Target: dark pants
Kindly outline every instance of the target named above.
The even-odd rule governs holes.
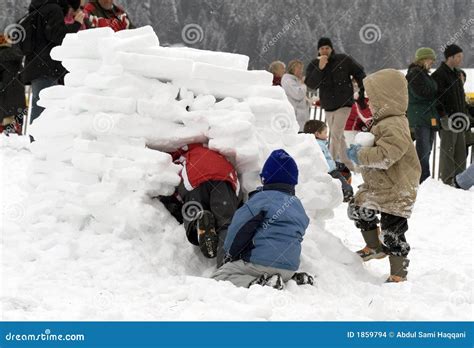
[[[440,133],[441,142],[440,151],[440,161],[439,165],[440,177],[445,184],[451,185],[455,176],[463,172],[466,168],[466,159],[467,155],[466,148],[465,132],[461,132],[457,133],[449,130],[441,130]]]
[[[380,240],[381,240],[384,252],[389,255],[406,257],[411,249],[405,237],[405,233],[408,229],[407,219],[405,218],[381,212],[381,219],[379,220],[377,216],[378,212],[370,209],[362,208],[350,203],[348,207],[348,217],[355,222],[356,227],[364,231],[369,231],[377,229],[380,221],[381,229]]]
[[[182,184],[178,190],[184,202],[183,211],[184,225],[189,242],[195,245],[199,245],[196,222],[199,218],[199,211],[206,210],[211,212],[215,218],[216,228],[219,237],[219,241],[217,253],[217,268],[223,264],[224,256],[224,252],[223,247],[228,228],[235,212],[238,208],[240,201],[230,183],[222,181],[208,181],[191,191],[187,191]]]
[[[420,184],[430,177],[430,157],[436,132],[433,128],[429,127],[415,127],[416,149],[417,153],[421,166],[422,171],[420,180]]]
[[[32,106],[30,118],[30,124],[37,118],[39,117],[44,110],[41,106],[37,105],[39,98],[39,93],[44,89],[58,84],[58,78],[50,77],[42,77],[36,79],[31,82],[32,92]]]

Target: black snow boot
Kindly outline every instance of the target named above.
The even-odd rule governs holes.
[[[218,241],[219,239],[215,229],[215,219],[212,213],[208,211],[203,211],[200,216],[197,222],[198,238],[200,249],[203,255],[207,258],[216,258],[217,254]]]
[[[314,277],[305,272],[301,272],[299,273],[295,273],[291,279],[295,281],[297,284],[298,285],[305,285],[309,284],[310,285],[314,285]]]
[[[275,288],[273,289],[282,290],[284,287],[284,283],[282,278],[280,274],[276,274],[269,276],[266,272],[259,277],[252,281],[249,285],[250,288],[253,285],[269,286]]]

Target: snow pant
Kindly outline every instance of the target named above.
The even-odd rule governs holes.
[[[206,210],[211,212],[215,219],[215,228],[219,238],[217,253],[217,268],[223,264],[224,256],[224,252],[223,247],[228,228],[235,212],[239,206],[240,200],[230,183],[223,181],[206,181],[190,192],[184,188],[184,184],[179,186],[179,193],[184,202],[182,211],[186,233],[189,242],[195,245],[199,245],[197,230],[197,222],[200,212]]]
[[[31,81],[32,93],[32,106],[30,120],[30,124],[37,118],[38,118],[43,111],[45,111],[43,107],[36,105],[39,100],[39,95],[42,90],[49,87],[54,86],[58,84],[58,78],[50,77],[41,77]]]
[[[440,148],[439,171],[441,180],[446,184],[451,185],[455,176],[463,172],[466,168],[466,160],[467,154],[466,149],[465,132],[460,132],[458,133],[447,130],[440,130],[441,143]]]
[[[350,219],[354,221],[357,228],[361,229],[362,232],[376,230],[380,222],[381,228],[380,239],[384,252],[389,255],[406,257],[410,250],[410,246],[405,238],[405,234],[408,230],[408,223],[406,218],[393,215],[382,212],[380,221],[377,216],[378,212],[374,210],[356,206],[354,203],[350,203],[348,207],[348,215]]]
[[[214,273],[210,278],[220,281],[229,281],[238,287],[244,287],[248,288],[252,281],[266,273],[270,276],[276,274],[280,274],[284,282],[289,281],[295,272],[289,270],[270,267],[263,266],[240,260],[232,262],[229,262],[225,264],[216,271]]]
[[[325,112],[327,124],[329,128],[330,132],[330,136],[329,149],[332,156],[334,160],[344,163],[351,171],[354,171],[354,166],[351,160],[347,157],[346,150],[347,147],[344,135],[344,130],[347,120],[349,117],[351,109],[350,107],[343,107],[334,111],[327,111]]]
[[[419,159],[422,171],[420,180],[420,184],[430,177],[430,157],[433,145],[434,139],[436,135],[436,130],[430,127],[415,127],[414,132],[415,130],[416,148],[417,154]]]
[[[469,190],[473,185],[474,187],[474,164],[471,164],[464,172],[456,176],[456,182],[460,188],[464,189],[465,190]]]

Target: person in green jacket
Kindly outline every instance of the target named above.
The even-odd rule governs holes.
[[[408,82],[409,100],[407,114],[410,128],[414,130],[416,142],[416,151],[421,164],[422,172],[420,180],[420,184],[430,177],[430,164],[429,162],[434,140],[439,124],[439,117],[436,108],[437,84],[434,79],[430,76],[430,70],[436,59],[434,49],[424,47],[417,50],[415,56],[415,61],[409,66],[406,78]]]

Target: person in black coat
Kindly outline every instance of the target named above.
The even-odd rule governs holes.
[[[350,170],[354,170],[353,163],[347,158],[346,151],[346,145],[344,137],[344,128],[354,102],[354,91],[352,81],[353,77],[360,89],[358,102],[362,109],[366,108],[365,102],[363,80],[366,75],[362,66],[351,57],[345,54],[339,54],[334,51],[331,40],[327,38],[321,38],[318,43],[318,58],[315,59],[307,66],[305,84],[311,89],[319,91],[321,106],[325,111],[327,123],[331,132],[330,149],[332,157],[336,160],[345,164]]]
[[[80,4],[80,0],[32,0],[29,9],[29,15],[36,16],[38,25],[35,33],[33,33],[34,43],[34,48],[33,53],[26,56],[25,65],[22,75],[24,82],[32,85],[32,107],[30,123],[34,121],[41,113],[44,109],[37,105],[40,91],[45,88],[57,85],[59,80],[63,78],[66,72],[59,61],[53,61],[50,55],[52,48],[61,44],[67,33],[74,33],[78,32],[84,22],[84,14],[79,8]],[[70,8],[76,11],[74,18],[75,22],[67,25],[64,20]]]
[[[17,48],[12,46],[7,36],[0,34],[0,132],[21,132],[21,124],[22,118],[25,113],[26,106],[25,99],[25,91],[23,83],[19,80],[19,73],[22,67],[22,61],[23,57],[21,51]]]
[[[460,67],[463,61],[463,50],[458,46],[454,44],[446,47],[444,54],[446,59],[432,75],[438,86],[437,101],[437,108],[441,121],[440,139],[441,137],[439,171],[440,177],[445,184],[452,185],[455,176],[466,170],[466,156],[467,158],[465,133],[469,126],[469,122],[468,111]]]

